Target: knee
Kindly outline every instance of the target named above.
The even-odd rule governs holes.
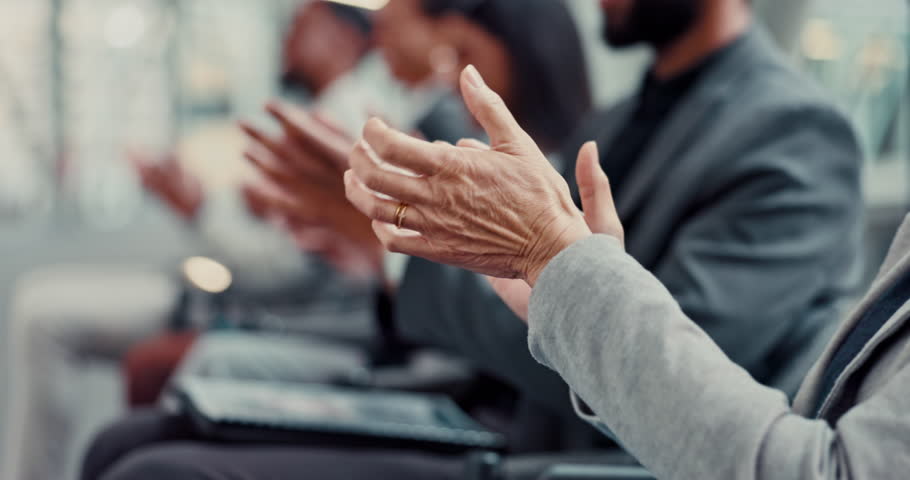
[[[156,410],[142,410],[108,426],[95,437],[83,458],[80,479],[91,480],[100,478],[123,459],[134,453],[147,450],[153,445],[179,441],[188,437],[187,427],[182,418],[169,415]]]
[[[100,477],[100,480],[158,480],[162,479],[175,480],[212,480],[216,477],[209,474],[201,464],[199,448],[189,445],[170,445],[172,446],[155,447],[135,452],[113,466],[107,473]]]
[[[125,446],[128,433],[128,429],[124,421],[110,425],[96,435],[87,449],[82,462],[80,478],[84,480],[92,480],[97,479],[122,457],[130,452],[129,447]]]

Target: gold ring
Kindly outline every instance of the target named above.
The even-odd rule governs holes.
[[[403,202],[398,205],[395,214],[395,224],[398,229],[402,229],[409,205]]]

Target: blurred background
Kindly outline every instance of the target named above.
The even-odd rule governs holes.
[[[46,266],[75,263],[149,266],[167,271],[191,255],[207,254],[205,245],[146,192],[124,152],[133,147],[161,156],[176,148],[182,162],[210,188],[236,183],[244,174],[243,141],[230,122],[261,117],[261,104],[280,93],[280,46],[297,0],[0,0],[0,331],[6,333],[11,291],[24,273]],[[757,0],[763,18],[799,66],[820,82],[852,117],[861,133],[866,154],[867,246],[869,265],[876,266],[898,222],[910,206],[910,122],[908,56],[910,23],[905,0]],[[586,39],[597,103],[605,106],[631,91],[640,78],[647,60],[644,51],[611,52],[600,39],[600,14],[595,0],[570,0]],[[16,367],[5,362],[0,370],[0,413],[5,409],[8,370]],[[0,352],[6,352],[9,335],[0,333]],[[95,382],[108,382],[110,372],[100,371]],[[86,384],[86,396],[96,387]]]

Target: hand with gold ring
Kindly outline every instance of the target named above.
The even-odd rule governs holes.
[[[358,209],[374,220],[373,228],[385,247],[392,251],[405,253],[503,278],[521,278],[533,285],[540,272],[552,257],[571,244],[591,234],[588,222],[573,202],[566,183],[530,137],[521,129],[499,96],[486,85],[472,66],[462,72],[461,85],[466,104],[492,140],[489,149],[473,141],[463,141],[456,145],[424,142],[390,128],[378,119],[370,120],[350,156],[351,170],[345,174],[347,197]],[[586,177],[581,183],[593,177],[601,186],[597,197],[602,225],[599,230],[622,238],[622,227],[613,207],[605,175],[600,169],[595,145],[588,143],[580,154],[579,168]]]

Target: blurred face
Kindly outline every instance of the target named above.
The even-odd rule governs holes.
[[[433,20],[423,12],[420,0],[391,0],[388,5],[375,15],[375,39],[394,75],[402,81],[410,85],[419,84],[433,73],[431,62],[431,54],[438,41],[435,33]]]
[[[601,0],[601,5],[606,17],[604,36],[608,44],[615,47],[622,47],[644,43],[659,49],[674,41],[691,28],[701,12],[704,2],[700,0]]]
[[[351,70],[358,63],[366,48],[368,40],[357,28],[338,18],[327,5],[321,2],[306,4],[297,14],[285,40],[283,60],[285,84],[301,84],[316,94],[340,76]]]

